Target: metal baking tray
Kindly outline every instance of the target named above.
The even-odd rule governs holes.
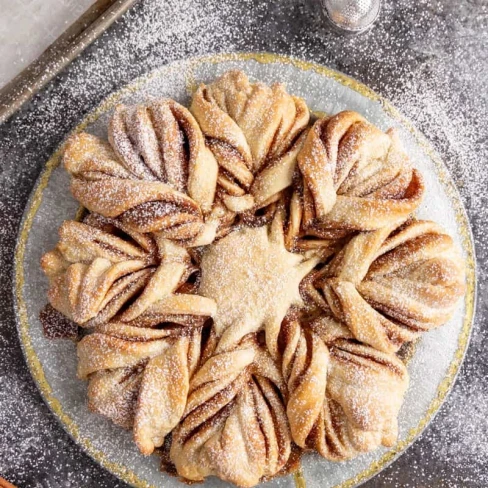
[[[97,0],[90,8],[44,51],[39,58],[32,63],[0,90],[0,125],[4,122],[49,82],[88,46],[104,32],[111,24],[125,13],[137,0]]]

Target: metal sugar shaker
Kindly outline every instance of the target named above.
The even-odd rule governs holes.
[[[334,29],[342,33],[357,34],[363,32],[372,26],[372,25],[378,17],[381,7],[381,0],[319,0],[323,12],[325,16]]]

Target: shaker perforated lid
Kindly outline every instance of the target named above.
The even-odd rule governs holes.
[[[324,13],[335,28],[345,32],[356,33],[362,32],[370,27],[378,17],[381,5],[381,0],[320,0]]]

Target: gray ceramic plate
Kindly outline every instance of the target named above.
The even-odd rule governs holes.
[[[397,126],[410,157],[425,176],[428,195],[418,213],[419,217],[432,219],[443,225],[459,244],[466,260],[468,293],[450,323],[423,336],[408,367],[412,379],[400,416],[400,435],[398,444],[391,450],[382,449],[348,462],[337,464],[325,461],[317,455],[304,455],[301,475],[276,479],[264,485],[289,487],[306,482],[307,487],[354,487],[380,471],[413,442],[437,412],[454,381],[469,340],[475,297],[475,260],[469,225],[457,191],[445,167],[423,137],[389,104],[363,85],[341,74],[321,66],[270,54],[239,54],[199,58],[171,64],[138,80],[110,97],[78,126],[76,131],[84,129],[101,136],[105,135],[108,117],[115,104],[122,101],[131,103],[157,97],[170,97],[186,104],[197,83],[211,80],[228,69],[237,68],[245,70],[249,76],[269,83],[279,81],[286,83],[289,91],[304,98],[313,110],[332,114],[344,109],[359,111],[382,129]],[[57,243],[57,229],[63,220],[73,218],[78,207],[68,191],[69,177],[59,165],[59,154],[55,154],[48,163],[32,195],[24,217],[16,255],[16,294],[19,330],[28,365],[47,403],[74,440],[104,467],[120,478],[137,487],[183,487],[179,481],[159,472],[157,456],[144,457],[138,453],[129,433],[117,428],[103,418],[89,412],[86,405],[86,383],[76,380],[76,359],[75,344],[70,341],[45,340],[38,318],[39,312],[46,302],[47,282],[39,267],[40,257]],[[205,486],[225,486],[218,479],[208,479]]]

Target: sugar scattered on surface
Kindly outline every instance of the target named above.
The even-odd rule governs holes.
[[[488,251],[486,234],[488,174],[484,166],[488,156],[487,133],[487,63],[488,7],[480,0],[458,2],[404,1],[385,4],[382,17],[369,34],[356,38],[340,38],[327,32],[311,1],[256,2],[184,1],[159,2],[154,0],[140,3],[79,58],[24,111],[0,129],[1,180],[4,191],[0,204],[2,245],[0,257],[2,288],[7,291],[11,285],[13,247],[20,216],[35,177],[48,157],[70,128],[105,95],[140,74],[169,61],[201,53],[238,50],[266,50],[287,53],[334,67],[361,80],[388,98],[422,130],[443,156],[456,180],[471,219],[480,263],[486,263]],[[23,363],[16,337],[10,293],[4,293],[1,303],[3,312],[0,339],[0,376],[2,396],[0,400],[0,431],[4,440],[0,458],[0,473],[21,486],[59,487],[80,486],[123,486],[86,459],[61,430],[40,400]],[[454,391],[436,421],[424,437],[390,468],[366,485],[399,487],[438,486],[482,487],[488,484],[486,431],[488,403],[485,378],[488,371],[485,349],[487,331],[480,327],[488,312],[487,267],[479,266],[480,296],[478,319],[468,357]]]

